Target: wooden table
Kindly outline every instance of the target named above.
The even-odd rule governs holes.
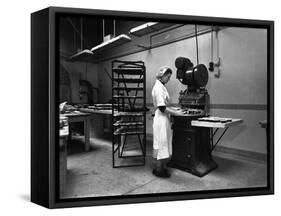
[[[224,122],[217,122],[205,121],[195,120],[191,121],[191,125],[195,127],[206,127],[211,129],[211,149],[214,150],[214,149],[217,145],[228,129],[230,127],[238,125],[243,123],[243,120],[241,119],[230,119],[230,121]],[[217,132],[220,128],[224,130],[223,131],[218,139],[214,145],[214,137]],[[213,133],[213,128],[216,128],[214,132]],[[212,118],[211,116],[210,118]]]
[[[91,132],[91,136],[97,138],[101,138],[103,137],[105,132],[110,133],[111,133],[112,129],[111,130],[112,125],[111,121],[112,111],[111,109],[100,109],[84,108],[80,108],[79,110],[84,113],[92,114],[91,115],[91,122],[90,120],[91,126],[90,130]]]
[[[60,114],[60,116],[64,117],[68,117],[69,127],[69,141],[71,141],[71,123],[78,122],[82,122],[84,123],[84,127],[85,145],[85,151],[89,151],[90,147],[90,131],[89,127],[90,115],[89,113],[84,113],[79,111],[75,111],[73,112],[64,114]]]

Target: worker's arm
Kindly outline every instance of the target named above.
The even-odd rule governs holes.
[[[177,110],[173,108],[166,106],[158,106],[159,110],[164,113],[164,112],[175,116],[183,116],[184,114],[181,110]]]

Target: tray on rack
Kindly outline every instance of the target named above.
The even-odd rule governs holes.
[[[126,96],[120,95],[114,95],[113,98],[116,99],[120,98],[123,99],[129,98],[134,99],[142,99],[145,97],[141,96],[127,95]]]
[[[114,114],[115,117],[124,116],[143,116],[143,112],[119,112],[115,111]]]
[[[112,125],[117,126],[131,126],[142,125],[144,124],[143,121],[130,121],[120,120],[118,121],[117,121]]]
[[[145,133],[143,125],[142,127],[134,128],[123,127],[119,128],[114,131],[114,135],[132,135],[143,134]]]
[[[126,83],[143,83],[144,81],[144,79],[142,78],[115,78],[114,81],[116,82],[118,82],[123,83],[121,82]]]
[[[113,71],[117,73],[117,74],[132,75],[142,75],[144,74],[144,70],[141,68],[113,68]]]
[[[113,87],[113,90],[123,90],[121,91],[125,90],[127,91],[138,90],[144,90],[144,87]]]

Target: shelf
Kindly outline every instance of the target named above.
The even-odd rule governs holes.
[[[141,121],[135,122],[126,121],[120,120],[116,122],[112,125],[117,126],[131,126],[141,125],[145,124]]]
[[[123,90],[121,91],[125,90],[127,91],[138,90],[144,90],[144,87],[113,87],[113,90]]]
[[[126,96],[114,95],[113,98],[116,99],[120,99],[118,98],[123,99],[128,99],[126,98],[131,99],[144,99],[144,97],[142,96]]]
[[[139,157],[143,157],[143,153],[141,149],[131,149],[129,150],[124,150],[122,154],[122,158],[127,158],[131,157],[134,158]]]
[[[133,128],[121,127],[123,128],[118,128],[118,129],[114,131],[114,135],[131,135],[144,134],[144,132],[145,134],[144,127],[140,128]]]
[[[144,70],[141,68],[114,68],[112,69],[113,71],[114,72],[118,74],[131,75],[142,75],[144,74]]]
[[[114,78],[115,83],[116,82],[129,83],[143,83],[144,81],[144,79],[143,78],[139,79],[135,78]]]
[[[137,155],[135,151],[129,156],[125,157],[133,157],[140,156],[144,159],[142,164],[136,164],[135,161],[130,161],[130,166],[143,165],[145,164],[146,147],[146,117],[146,109],[145,102],[146,98],[145,91],[145,69],[144,62],[140,61],[126,61],[114,60],[112,63],[112,102],[115,107],[112,124],[114,129],[113,135],[118,137],[114,138],[118,144],[113,153],[113,167],[115,167],[115,159],[122,158],[124,158],[126,147],[132,148],[135,143],[131,142],[128,136],[132,136],[139,144],[141,155]],[[119,103],[124,101],[129,102],[129,106],[124,103]],[[118,158],[114,156],[115,151],[118,156]],[[135,90],[135,92],[128,93],[133,90]],[[140,137],[141,134],[143,138]]]
[[[165,23],[153,22],[149,22],[144,24],[143,24],[134,28],[129,31],[129,34],[140,37],[141,36],[152,33],[171,26],[175,24],[171,23]]]
[[[120,35],[112,39],[102,43],[97,46],[93,47],[90,51],[94,53],[102,51],[106,49],[110,49],[123,44],[131,41],[131,38],[128,36],[124,34]]]
[[[145,114],[143,113],[148,111],[148,108],[144,107],[137,107],[135,106],[131,108],[129,104],[128,107],[123,107],[121,108],[123,109],[118,111],[121,112],[126,113],[124,112],[133,113],[138,113],[142,112],[143,114]],[[119,105],[122,106],[122,104]],[[115,109],[116,111],[118,110],[116,109]]]
[[[115,111],[114,113],[114,117],[118,117],[129,116],[139,116],[137,117],[142,116],[144,115],[143,112],[119,112]]]

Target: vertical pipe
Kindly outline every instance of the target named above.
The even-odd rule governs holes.
[[[80,35],[81,37],[80,44],[81,42],[80,47],[82,52],[83,48],[83,20],[82,16],[80,21],[81,25],[81,30]]]
[[[113,33],[113,37],[117,36],[116,35],[116,29],[115,18],[113,21],[113,28],[114,32]]]
[[[113,69],[114,65],[114,61],[113,60],[111,64],[112,74],[112,81],[111,79],[112,83],[112,113],[111,117],[112,127],[112,166],[114,169],[115,165],[114,150],[114,144],[115,140],[114,131],[114,100],[113,96],[114,92],[114,73]]]
[[[144,164],[145,166],[146,150],[146,68],[144,62],[142,62],[143,72],[144,70],[143,79],[144,79],[143,82],[143,98],[144,96],[143,104],[144,102],[143,107],[143,115],[144,127],[143,142],[142,141],[144,148]]]
[[[211,35],[211,62],[213,62],[213,28],[212,26]]]
[[[198,51],[199,53],[198,48],[198,40],[197,29],[197,25],[195,25],[195,33],[196,43],[196,47],[197,61],[197,66],[199,63],[199,56]]]
[[[103,24],[103,39],[104,41],[105,31],[105,23],[104,18],[102,22]]]
[[[218,60],[220,56],[219,49],[219,40],[218,35],[218,31],[216,28],[216,33],[217,47],[217,56]]]
[[[73,31],[74,35],[73,33],[74,39],[74,47],[75,53],[77,51],[76,40],[76,34],[75,30]]]

